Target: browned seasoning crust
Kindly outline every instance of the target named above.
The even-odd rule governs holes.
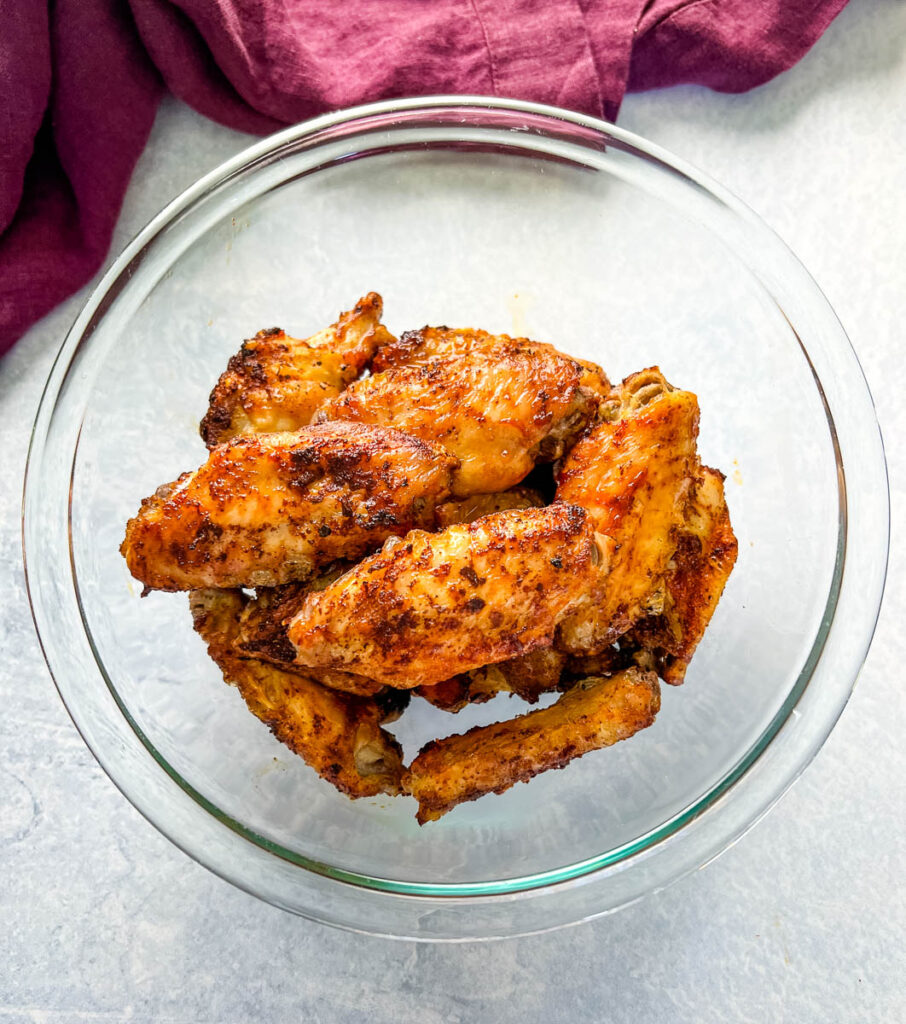
[[[326,669],[301,669],[294,665],[296,651],[288,635],[288,622],[300,611],[307,593],[324,589],[353,567],[348,563],[341,564],[307,583],[260,589],[255,598],[247,603],[242,613],[236,646],[241,653],[280,665],[289,670],[303,671],[325,684],[351,693],[370,694],[381,688],[379,684],[363,676]],[[502,689],[517,693],[529,700],[537,699],[537,693],[557,687],[556,681],[547,687],[539,680],[540,667],[552,658],[564,658],[549,648],[500,664],[500,672],[491,673],[491,666],[437,685],[442,689],[419,688],[420,694],[437,706],[449,710],[457,710],[469,703],[489,699]],[[515,488],[508,492],[479,495],[466,499],[444,503],[436,509],[435,524],[440,529],[453,524],[473,522],[485,515],[513,508],[543,507],[544,502],[537,493],[526,488]]]
[[[560,456],[595,415],[608,382],[601,371],[564,355],[549,345],[478,332],[425,329],[436,334],[469,341],[480,335],[482,344],[439,344],[430,348],[430,357],[391,365],[384,371],[354,382],[341,394],[323,404],[315,415],[318,421],[341,419],[394,426],[429,441],[439,442],[461,461],[452,486],[457,497],[506,490],[519,483],[538,462],[553,461]]]
[[[240,591],[207,589],[191,592],[190,602],[195,628],[207,644],[210,656],[218,664],[227,682],[236,686],[250,710],[271,729],[275,736],[338,789],[353,798],[399,793],[402,770],[401,750],[393,738],[380,725],[398,714],[399,707],[390,707],[373,698],[358,697],[332,691],[303,676],[284,671],[270,664],[238,656],[233,647],[245,598]]]
[[[611,385],[604,370],[593,362],[569,356],[549,344],[522,337],[514,338],[507,335],[494,335],[484,330],[468,328],[452,329],[446,326],[434,327],[427,326],[418,330],[409,331],[381,348],[376,354],[372,364],[373,372],[378,373],[404,365],[421,365],[440,357],[469,355],[478,352],[488,355],[498,356],[517,351],[531,353],[540,359],[548,358],[553,361],[567,359],[581,369],[580,384],[603,399],[608,395]]]
[[[353,309],[340,315],[336,323],[305,340],[289,337],[280,327],[264,330],[244,342],[238,353],[233,356],[210,396],[208,410],[201,422],[200,433],[209,449],[240,434],[293,431],[310,423],[313,414],[323,402],[336,396],[361,373],[380,346],[396,340],[381,324],[382,298],[373,292],[360,299]]]
[[[418,800],[417,820],[420,824],[437,819],[462,802],[475,800],[489,793],[499,793],[546,770],[562,768],[576,757],[625,739],[652,724],[661,704],[657,675],[632,666],[610,678],[588,678],[569,690],[553,705],[504,722],[471,729],[467,733],[433,741],[424,746],[404,776],[403,788]]]
[[[433,525],[435,505],[448,497],[456,461],[440,447],[391,429],[346,422],[304,428],[294,433],[241,437],[215,448],[204,465],[143,501],[139,513],[129,521],[121,550],[133,575],[151,589],[174,590],[208,587],[273,586],[306,579],[339,559],[354,559],[379,546],[386,538]]]
[[[640,620],[631,632],[631,640],[641,647],[654,652],[659,673],[665,682],[675,685],[682,683],[689,663],[710,621],[736,560],[738,547],[731,525],[723,487],[724,476],[714,468],[702,467],[686,499],[683,525],[666,575],[664,608],[661,614]]]
[[[295,664],[295,649],[288,637],[288,622],[300,609],[308,592],[322,588],[342,574],[344,568],[319,577],[307,584],[290,584],[280,587],[259,589],[255,598],[247,601],[241,614],[234,646],[238,654],[245,657],[251,657],[277,665],[287,671],[300,673],[334,689],[365,696],[374,694],[382,689],[381,683],[348,673],[305,669]]]
[[[602,554],[583,509],[560,503],[543,508],[514,509],[483,517],[474,523],[455,525],[435,534],[416,531],[364,560],[325,590],[308,595],[300,612],[290,623],[289,636],[296,649],[296,664],[353,672],[391,686],[406,688],[437,683],[472,669],[517,657],[550,644],[557,623],[602,571]]]
[[[247,601],[244,605],[238,625],[235,643],[237,651],[244,656],[256,658],[283,667],[291,667],[295,657],[295,649],[288,638],[286,621],[300,608],[309,589],[307,584],[288,584],[283,586],[259,589],[255,598]]]
[[[593,426],[564,458],[557,472],[557,499],[581,505],[588,511],[596,530],[612,539],[616,547],[610,574],[560,626],[557,645],[570,654],[600,654],[642,617],[662,609],[665,578],[683,520],[685,497],[698,469],[696,446],[699,413],[696,395],[670,387],[656,367],[628,377],[612,400],[616,415]]]

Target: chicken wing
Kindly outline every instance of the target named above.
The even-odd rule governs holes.
[[[210,396],[208,410],[201,422],[200,433],[209,449],[238,435],[293,431],[310,423],[313,413],[325,400],[335,397],[360,374],[379,347],[396,339],[381,325],[382,299],[377,293],[368,293],[351,311],[341,314],[336,323],[305,340],[292,338],[279,328],[266,329],[244,342],[238,354],[233,356]]]
[[[685,496],[697,468],[696,440],[698,425],[698,404],[694,394],[672,388],[656,368],[627,377],[619,393],[618,418],[595,425],[570,451],[559,467],[557,499],[580,505],[588,511],[596,530],[610,537],[617,545],[609,574],[560,625],[557,644],[568,653],[599,654],[644,615],[661,610],[664,597],[664,580],[683,520]]]
[[[468,352],[443,355],[412,364],[399,365],[358,381],[319,408],[315,420],[350,420],[398,427],[426,440],[438,442],[462,461],[453,481],[456,497],[506,490],[520,482],[538,461],[555,461],[595,415],[605,380],[551,347],[499,335],[487,349],[478,346]]]
[[[290,622],[289,637],[296,648],[296,662],[303,666],[352,672],[391,686],[406,688],[440,682],[471,669],[512,658],[550,644],[558,622],[604,570],[601,552],[584,510],[563,503],[542,508],[504,511],[468,524],[454,525],[435,535],[415,530],[403,540],[389,543],[322,591],[308,595],[299,614]]]
[[[705,631],[720,598],[737,556],[737,542],[731,526],[723,485],[723,474],[703,466],[687,497],[683,526],[665,579],[666,591],[663,612],[659,615],[642,618],[630,633],[631,641],[655,653],[659,673],[665,682],[675,685],[683,682],[688,664]]]
[[[349,569],[345,563],[341,568],[319,577],[307,584],[290,584],[278,587],[259,589],[255,597],[246,603],[241,614],[234,646],[241,656],[254,658],[271,663],[291,672],[300,672],[331,688],[359,695],[372,695],[383,689],[382,685],[364,677],[342,672],[302,668],[295,664],[295,649],[288,637],[288,622],[302,607],[307,593],[322,589]]]
[[[244,654],[290,668],[295,660],[295,649],[288,637],[287,623],[301,608],[307,593],[324,589],[351,568],[350,563],[340,563],[327,572],[307,582],[260,589],[255,598],[247,603],[242,614],[236,646]],[[507,492],[476,496],[460,501],[446,502],[435,509],[435,525],[441,529],[454,524],[472,522],[485,515],[513,508],[541,507],[544,503],[537,493],[520,487]],[[372,693],[380,684],[350,674],[330,673],[327,677],[320,676],[318,680],[334,686],[340,676],[339,688],[358,693]]]
[[[580,383],[603,399],[612,389],[603,368],[592,362],[567,356],[549,344],[525,338],[512,338],[506,335],[493,335],[485,331],[468,328],[462,329],[451,329],[447,327],[425,327],[420,330],[405,332],[401,337],[390,342],[376,353],[372,366],[373,372],[378,373],[403,365],[423,365],[439,357],[470,355],[477,352],[499,358],[515,351],[531,353],[541,359],[559,360],[566,359],[581,368]]]
[[[158,490],[129,522],[121,550],[133,575],[150,589],[175,590],[209,587],[272,586],[304,579],[336,560],[357,558],[380,545],[386,538],[433,525],[435,505],[448,497],[456,461],[440,447],[392,429],[349,423],[331,423],[286,434],[265,434],[238,438],[214,449],[203,467]]]
[[[401,750],[395,740],[380,725],[398,715],[399,704],[383,704],[378,700],[336,693],[311,680],[260,661],[238,657],[233,646],[244,601],[241,591],[208,589],[191,593],[190,601],[194,624],[228,683],[236,686],[252,713],[269,726],[274,735],[339,790],[354,798],[399,793],[402,770]]]
[[[234,647],[241,656],[251,657],[277,665],[290,672],[300,672],[327,686],[359,695],[371,695],[382,689],[381,684],[352,673],[320,668],[303,668],[295,664],[296,651],[288,636],[288,623],[301,609],[307,593],[324,589],[349,568],[345,566],[307,584],[291,584],[281,587],[260,589],[256,597],[245,604],[240,619]],[[468,704],[486,701],[502,691],[517,695],[533,704],[541,693],[557,689],[567,656],[549,646],[494,665],[484,666],[435,685],[415,688],[417,694],[443,710],[458,711]]]
[[[403,788],[418,800],[418,823],[436,820],[462,802],[475,800],[489,793],[502,793],[517,782],[525,781],[546,770],[563,767],[572,760],[590,751],[617,743],[652,724],[661,704],[657,675],[632,666],[610,678],[588,678],[568,691],[553,705],[507,721],[473,729],[466,733],[435,740],[423,747],[404,775]]]

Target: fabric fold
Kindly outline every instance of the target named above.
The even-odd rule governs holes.
[[[734,93],[746,91],[767,82],[800,60],[813,46],[846,4],[847,0],[811,0],[807,2],[783,0],[761,0],[749,3],[711,0],[655,0],[644,13],[633,48],[628,85],[630,91],[642,91],[684,83],[704,85],[717,91]]]
[[[495,95],[534,99],[538,102],[561,106],[599,117],[605,116],[605,107],[618,105],[623,92],[624,81],[607,81],[611,94],[605,99],[586,29],[581,6],[577,1],[552,3],[541,0],[515,0],[504,5],[497,0],[472,0],[487,46],[490,92]],[[620,26],[613,18],[608,29],[615,36],[623,33],[627,57],[631,43],[633,24]]]
[[[129,15],[116,0],[55,0],[44,23],[32,22],[28,45],[40,52],[45,44],[52,57],[50,86],[24,168],[21,194],[14,214],[0,239],[0,354],[34,322],[89,280],[105,258],[129,177],[150,133],[161,87],[157,73],[140,44]],[[17,114],[11,117],[0,145],[6,151],[7,135],[25,129]],[[22,89],[28,69],[18,66],[18,75],[5,72],[12,87]],[[28,115],[35,120],[33,105]]]

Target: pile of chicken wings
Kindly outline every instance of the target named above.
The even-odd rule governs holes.
[[[246,341],[215,385],[200,431],[210,453],[204,465],[159,488],[129,521],[121,550],[133,575],[149,590],[188,591],[194,624],[214,660],[254,714],[325,779],[351,797],[409,793],[417,799],[419,823],[437,819],[457,804],[495,792],[630,736],[653,722],[660,705],[659,680],[680,684],[735,562],[737,549],[719,471],[701,465],[697,452],[699,407],[695,395],[671,386],[655,366],[612,386],[601,368],[539,342],[471,329],[428,327],[395,337],[381,324],[382,299],[372,292],[330,327],[302,341],[271,328]],[[532,703],[549,691],[562,691],[555,703],[505,721],[427,743],[408,766],[388,729],[413,696],[452,712],[505,691]]]

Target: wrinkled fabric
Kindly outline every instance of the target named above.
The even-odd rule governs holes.
[[[203,114],[234,129],[263,134],[332,109],[393,97],[459,93],[529,99],[615,120],[624,92],[692,82],[725,92],[745,91],[769,80],[804,56],[847,0],[347,0],[75,0],[0,0],[0,353],[5,352],[30,325],[91,278],[105,258],[129,178],[148,137],[159,99],[165,88]]]

